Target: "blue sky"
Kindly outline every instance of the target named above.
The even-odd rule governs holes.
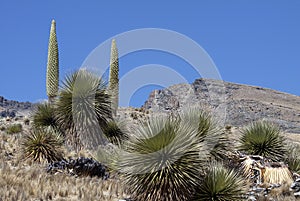
[[[83,1],[29,1],[1,1],[0,6],[0,48],[1,62],[0,95],[10,99],[21,101],[35,101],[46,98],[45,81],[48,42],[51,20],[55,19],[57,23],[57,34],[59,46],[60,62],[60,77],[62,81],[65,75],[79,68],[91,51],[104,41],[118,34],[135,29],[146,28],[160,28],[175,31],[185,35],[198,43],[210,56],[216,65],[223,80],[233,82],[261,86],[293,94],[300,95],[300,1],[294,0],[285,1],[273,0],[226,0],[156,1],[101,1],[97,0]],[[179,66],[184,68],[188,64],[172,55],[156,51],[144,51],[130,54],[120,59],[120,70],[121,76],[131,69],[143,65],[154,63],[165,65],[175,69]],[[136,92],[129,104],[135,106],[141,106],[154,86],[148,86]],[[191,83],[198,76],[191,71],[185,74],[181,72]]]

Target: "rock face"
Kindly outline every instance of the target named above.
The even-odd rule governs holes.
[[[8,117],[23,116],[27,116],[27,115],[32,108],[34,106],[29,102],[20,102],[16,101],[8,100],[1,96],[0,97],[0,117]]]
[[[259,87],[237,84],[217,80],[201,79],[197,79],[191,84],[178,84],[162,90],[154,90],[150,95],[148,99],[142,107],[154,112],[162,112],[166,113],[179,111],[188,105],[200,105],[211,108],[216,111],[215,115],[222,120],[224,124],[240,127],[257,120],[262,120],[262,119],[276,123],[286,132],[295,133],[300,133],[300,97],[298,96]]]

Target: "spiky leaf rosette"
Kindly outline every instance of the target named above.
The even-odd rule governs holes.
[[[63,154],[62,149],[63,141],[60,135],[50,128],[37,128],[39,129],[34,129],[32,130],[24,136],[24,139],[22,144],[23,146],[23,150],[25,158],[28,158],[40,162],[44,160],[47,160],[48,164],[50,162],[57,161],[63,159]]]
[[[222,164],[213,162],[210,166],[203,181],[201,182],[195,195],[194,201],[232,201],[245,200],[246,188],[246,183],[240,175],[232,170],[225,168]]]
[[[110,98],[106,91],[106,86],[103,80],[94,74],[85,70],[80,70],[65,78],[64,82],[57,101],[56,102],[56,116],[60,125],[65,129],[71,140],[75,143],[80,143],[86,146],[86,148],[94,148],[105,141],[106,139],[103,134],[102,130],[107,124],[108,120],[112,118],[110,103]]]
[[[126,129],[125,129],[122,121],[110,120],[107,124],[103,129],[105,135],[111,143],[115,144],[116,145],[120,145],[124,142],[123,141],[128,139],[128,135]]]
[[[239,140],[241,144],[239,148],[240,150],[245,152],[251,155],[258,155],[275,160],[279,160],[283,157],[285,152],[284,143],[284,139],[280,132],[280,129],[276,126],[270,123],[262,121],[253,123],[242,130],[242,134],[240,140]]]
[[[58,56],[59,56],[58,50],[58,46],[56,34],[56,24],[55,20],[52,20],[52,24],[51,25],[49,41],[48,48],[48,57],[46,79],[46,84],[47,96],[49,97],[49,101],[53,103],[53,99],[57,96],[58,91],[59,79],[59,60]]]
[[[141,122],[139,126],[135,129],[135,137],[129,140],[126,151],[128,151],[121,154],[119,164],[119,170],[125,174],[125,183],[133,194],[134,200],[153,201],[159,201],[188,200],[193,193],[199,178],[199,173],[203,163],[207,159],[208,155],[206,144],[204,142],[200,143],[197,139],[197,132],[187,124],[181,124],[180,121],[161,117],[152,117],[148,122]]]
[[[109,76],[109,91],[111,95],[112,101],[112,110],[114,115],[116,115],[116,112],[118,108],[119,96],[119,65],[118,50],[117,48],[115,39],[112,40],[111,49],[110,67]]]
[[[58,131],[59,130],[59,126],[57,120],[55,116],[55,110],[54,106],[48,103],[42,103],[37,105],[35,110],[32,116],[33,120],[33,124],[35,128],[50,127]]]
[[[184,108],[182,112],[180,114],[180,118],[182,122],[182,123],[187,124],[194,128],[197,132],[198,139],[201,141],[205,141],[208,145],[208,147],[212,157],[216,159],[223,159],[228,149],[227,145],[228,143],[228,139],[227,137],[220,127],[218,127],[216,122],[208,111],[198,106],[190,106],[185,108]]]

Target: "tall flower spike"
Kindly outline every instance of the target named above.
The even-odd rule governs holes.
[[[111,49],[110,67],[109,78],[109,91],[111,95],[111,105],[113,114],[116,115],[118,107],[119,97],[119,65],[118,50],[117,48],[115,39],[112,40]]]
[[[48,59],[47,64],[46,83],[46,87],[48,99],[50,103],[53,103],[54,99],[57,95],[58,91],[59,79],[59,65],[58,50],[58,46],[56,34],[56,24],[55,20],[52,20],[51,26],[50,33],[48,48]]]

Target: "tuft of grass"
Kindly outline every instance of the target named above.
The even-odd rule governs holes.
[[[255,161],[248,156],[247,157],[241,164],[241,169],[243,173],[243,174],[246,178],[250,178],[251,174],[251,171],[255,163]]]
[[[6,128],[7,135],[8,134],[13,134],[17,133],[22,132],[23,129],[21,124],[14,124],[9,126]]]
[[[212,163],[209,168],[207,173],[203,180],[200,184],[198,189],[195,195],[194,201],[232,201],[245,200],[246,188],[246,183],[243,179],[238,173],[233,170],[229,170],[219,163]]]
[[[292,175],[288,168],[283,166],[284,167],[265,167],[265,169],[263,175],[263,181],[264,183],[277,184],[281,184],[286,183],[290,184],[293,182]]]
[[[26,118],[27,119],[23,119],[25,120],[23,121],[25,125],[29,125],[30,123],[30,119]]]
[[[284,139],[280,132],[280,129],[276,126],[268,122],[260,121],[261,122],[256,122],[243,129],[241,137],[239,140],[241,144],[239,147],[240,150],[245,152],[250,155],[259,155],[276,161],[282,159],[285,152],[284,143]]]
[[[5,131],[6,129],[6,127],[5,126],[1,126],[0,129],[0,131]]]
[[[32,160],[41,162],[46,159],[48,163],[56,161],[63,159],[63,153],[62,149],[63,141],[60,135],[58,134],[53,130],[49,128],[45,129],[39,128],[38,129],[34,129],[32,130],[24,136],[24,139],[22,144],[23,148],[24,157]]]
[[[288,166],[291,171],[296,173],[299,174],[300,174],[300,155],[299,157],[300,150],[300,146],[298,145],[293,145],[289,148],[288,149],[286,155],[285,153],[284,162],[289,165]]]

